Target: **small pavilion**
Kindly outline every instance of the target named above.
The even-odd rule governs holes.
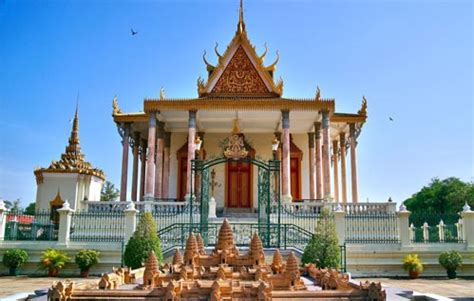
[[[242,157],[260,158],[266,160],[275,158],[281,161],[281,193],[283,201],[314,200],[331,200],[337,202],[358,202],[357,159],[356,149],[358,137],[367,118],[367,101],[363,96],[360,110],[355,113],[337,113],[335,99],[322,97],[319,86],[314,96],[302,99],[283,96],[283,79],[275,79],[275,72],[279,59],[278,51],[275,62],[266,65],[267,46],[262,54],[258,54],[247,33],[242,2],[241,1],[236,31],[225,51],[221,53],[217,44],[214,49],[219,61],[214,65],[207,60],[205,51],[203,57],[208,75],[206,79],[199,77],[197,81],[197,97],[184,99],[168,98],[162,88],[159,98],[144,99],[142,112],[122,112],[116,96],[113,101],[113,119],[117,126],[122,139],[121,201],[160,200],[173,199],[184,200],[190,198],[191,180],[191,161],[198,157],[204,160],[224,155],[234,134],[239,138],[235,142],[242,148]],[[215,197],[218,208],[256,208],[256,168],[245,161],[235,160],[213,169],[216,178]],[[132,163],[130,196],[128,191],[130,150]],[[345,161],[350,153],[350,167]],[[350,172],[350,188],[347,183]]]

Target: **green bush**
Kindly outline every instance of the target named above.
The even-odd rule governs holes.
[[[409,254],[405,256],[403,262],[403,266],[404,270],[409,271],[417,272],[419,273],[423,272],[423,268],[424,269],[422,261],[419,259],[418,254]]]
[[[87,271],[93,266],[99,263],[100,252],[99,252],[95,250],[87,249],[83,249],[78,252],[75,257],[75,261],[76,263],[79,267],[81,271]]]
[[[452,250],[453,251],[449,251],[441,253],[439,257],[439,263],[448,271],[456,271],[462,264],[462,257],[459,252]]]
[[[48,270],[49,269],[55,269],[59,270],[63,268],[65,265],[70,259],[66,254],[58,250],[57,250],[49,248],[42,253],[42,255],[39,266],[40,266],[40,269]]]
[[[316,264],[317,267],[322,268],[340,268],[340,249],[335,225],[334,218],[329,209],[325,208],[321,214],[317,221],[317,226],[313,235],[307,246],[305,248],[301,260],[303,264],[312,263]]]
[[[162,262],[162,254],[160,242],[156,229],[156,225],[152,215],[150,212],[146,212],[141,216],[136,230],[126,245],[124,256],[124,261],[125,265],[133,269],[141,267],[145,262],[151,251],[154,251],[158,261]]]
[[[28,254],[25,250],[14,248],[16,249],[10,249],[8,250],[4,253],[2,262],[6,267],[14,269],[19,268],[28,260]]]

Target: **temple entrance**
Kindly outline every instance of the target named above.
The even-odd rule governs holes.
[[[226,172],[227,176],[226,185],[227,196],[226,201],[226,207],[231,208],[251,208],[253,203],[252,200],[252,167],[249,162],[241,161],[229,161],[226,165]]]

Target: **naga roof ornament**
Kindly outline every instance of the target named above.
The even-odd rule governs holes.
[[[367,116],[367,101],[364,95],[362,98],[362,102],[360,110],[359,109],[358,114],[363,116]]]

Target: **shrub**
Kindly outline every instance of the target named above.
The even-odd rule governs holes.
[[[54,249],[48,248],[42,254],[41,260],[40,263],[40,268],[45,270],[48,269],[54,269],[58,270],[62,269],[65,265],[70,259],[66,254],[60,251]]]
[[[462,264],[462,257],[459,252],[452,250],[453,251],[449,251],[441,253],[439,257],[439,263],[448,271],[456,271]]]
[[[162,254],[160,242],[156,229],[156,225],[152,215],[150,212],[146,212],[141,216],[135,232],[126,245],[124,256],[124,261],[125,265],[133,269],[139,268],[143,265],[151,251],[154,251],[158,261],[162,261]]]
[[[81,271],[87,271],[93,266],[99,263],[100,252],[99,252],[95,250],[87,249],[83,249],[78,252],[75,257],[75,261],[76,263],[79,267]]]
[[[305,248],[301,260],[303,264],[312,263],[316,264],[317,267],[322,268],[339,268],[340,264],[340,250],[334,219],[329,209],[325,208],[321,214],[317,221],[317,226],[313,235],[307,246]]]
[[[406,256],[405,255],[403,262],[403,269],[410,272],[411,271],[420,273],[424,271],[423,270],[424,268],[422,263],[418,256],[418,254],[410,254]]]
[[[3,256],[3,260],[2,261],[5,266],[12,269],[16,269],[21,267],[28,259],[28,254],[25,250],[19,249],[15,248],[17,249],[10,249],[5,252]]]

